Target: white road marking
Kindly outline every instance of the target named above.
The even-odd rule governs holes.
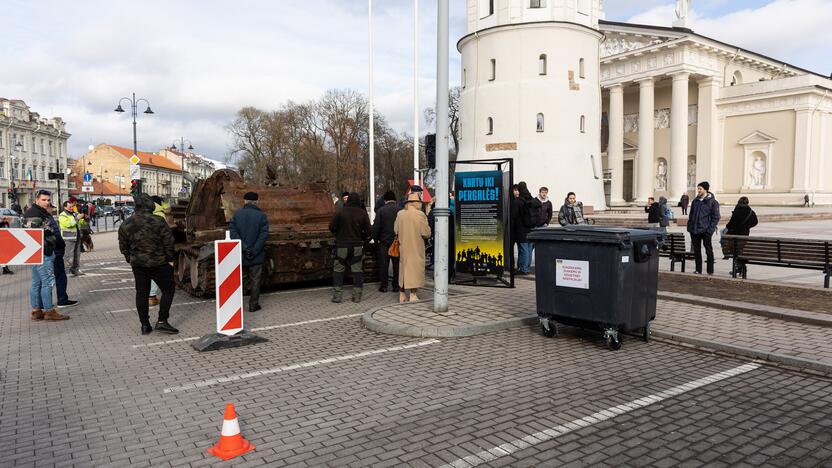
[[[349,318],[359,317],[364,314],[351,314],[322,319],[316,319],[298,322],[262,327],[254,328],[249,331],[261,331],[284,328],[299,326],[316,323],[327,322]],[[199,339],[201,337],[190,337],[178,339],[169,340],[144,344],[132,345],[134,349],[138,348],[156,346],[167,344],[171,344],[192,341]],[[129,310],[135,311],[135,309],[126,309]]]
[[[441,342],[436,339],[432,339],[411,344],[365,351],[353,354],[344,355],[318,360],[259,370],[242,374],[230,375],[222,377],[189,383],[181,386],[170,387],[163,390],[163,393],[168,393],[185,391],[214,385],[257,377],[305,368],[313,367],[334,362],[353,360],[373,355],[381,354],[423,347]]]
[[[99,292],[106,292],[120,290],[124,290],[135,289],[135,287],[120,287],[119,288],[99,289],[91,290],[87,291],[90,293]]]
[[[215,302],[212,300],[205,300],[201,301],[197,301],[181,303],[175,303],[170,306],[175,307],[188,305],[199,304],[210,302]],[[126,309],[122,309],[110,311],[105,312],[112,313],[137,312],[136,308],[130,308]]]
[[[560,425],[549,428],[492,448],[454,461],[439,468],[465,468],[477,466],[527,448],[545,441],[551,440],[572,432],[615,417],[619,415],[625,414],[688,392],[710,384],[755,370],[762,365],[755,363],[749,363],[677,386],[664,391],[594,413],[588,416]]]

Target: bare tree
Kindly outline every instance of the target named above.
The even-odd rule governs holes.
[[[449,149],[449,161],[455,161],[458,155],[459,141],[459,104],[461,88],[457,86],[449,89],[449,107],[448,111],[449,123],[449,133],[452,145]],[[434,107],[425,109],[424,115],[426,121],[429,125],[436,121],[436,112]]]

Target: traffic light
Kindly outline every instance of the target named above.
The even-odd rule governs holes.
[[[436,165],[436,134],[425,134],[425,153],[427,161],[428,168],[434,169]]]
[[[130,191],[132,198],[133,196],[134,201],[136,201],[141,193],[141,180],[139,179],[134,179],[132,180],[131,181],[131,187]]]

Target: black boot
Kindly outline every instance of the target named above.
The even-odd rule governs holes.
[[[2,273],[2,274],[7,275],[13,274],[15,273],[11,270],[10,270],[8,266],[3,266]]]
[[[165,333],[170,334],[178,334],[179,330],[175,328],[165,321],[157,321],[155,326],[155,330]]]

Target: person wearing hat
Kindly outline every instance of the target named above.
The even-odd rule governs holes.
[[[393,279],[393,291],[398,293],[399,257],[390,257],[388,252],[395,239],[394,225],[399,209],[394,192],[390,191],[386,191],[383,196],[384,205],[376,210],[376,217],[373,224],[373,237],[375,241],[379,246],[378,256],[379,278],[379,292],[387,292],[388,284],[388,276],[389,266],[392,261]]]
[[[714,256],[712,244],[712,237],[717,228],[720,218],[719,203],[709,191],[709,184],[706,180],[697,185],[697,195],[691,205],[687,225],[687,230],[690,234],[694,253],[695,269],[695,274],[702,274],[702,260],[701,249],[704,243],[707,260],[707,273],[711,276],[714,272]]]
[[[235,213],[230,223],[230,232],[232,239],[241,239],[242,255],[242,264],[244,276],[249,282],[250,297],[248,311],[255,312],[261,309],[259,299],[262,281],[262,268],[265,261],[265,248],[269,232],[269,226],[267,216],[258,206],[259,195],[255,192],[247,192],[244,196],[244,206]]]
[[[136,307],[141,325],[141,334],[146,335],[155,330],[164,333],[175,334],[179,331],[167,322],[175,291],[175,286],[172,263],[175,257],[174,239],[172,232],[167,223],[153,214],[155,204],[148,194],[142,193],[136,201],[136,212],[122,223],[118,231],[119,248],[126,261],[130,264],[134,275],[136,291]],[[148,300],[151,281],[155,281],[161,290],[162,296],[159,306],[158,319],[154,327],[150,325]]]
[[[338,303],[342,302],[344,275],[348,268],[353,279],[352,301],[357,303],[361,301],[363,289],[363,250],[365,242],[371,237],[372,232],[368,214],[363,205],[359,194],[355,192],[349,194],[342,209],[336,211],[329,225],[329,229],[335,236],[336,253],[333,268],[333,291],[332,302]]]
[[[165,211],[163,207],[163,199],[157,195],[155,195],[150,197],[153,200],[154,204],[153,214],[159,217],[167,222],[166,219]],[[159,304],[158,294],[159,288],[155,281],[151,280],[150,293],[148,300],[149,307],[155,306]]]
[[[414,186],[407,198],[404,209],[398,212],[394,225],[394,231],[400,242],[400,253],[399,282],[400,292],[399,301],[404,303],[408,300],[412,302],[418,301],[416,294],[417,289],[423,286],[425,282],[425,240],[430,237],[431,233],[426,214],[422,211],[422,192],[420,187]]]
[[[346,204],[350,195],[350,193],[346,191],[342,192],[341,197],[337,200],[335,204],[337,210],[338,209],[343,208]]]

